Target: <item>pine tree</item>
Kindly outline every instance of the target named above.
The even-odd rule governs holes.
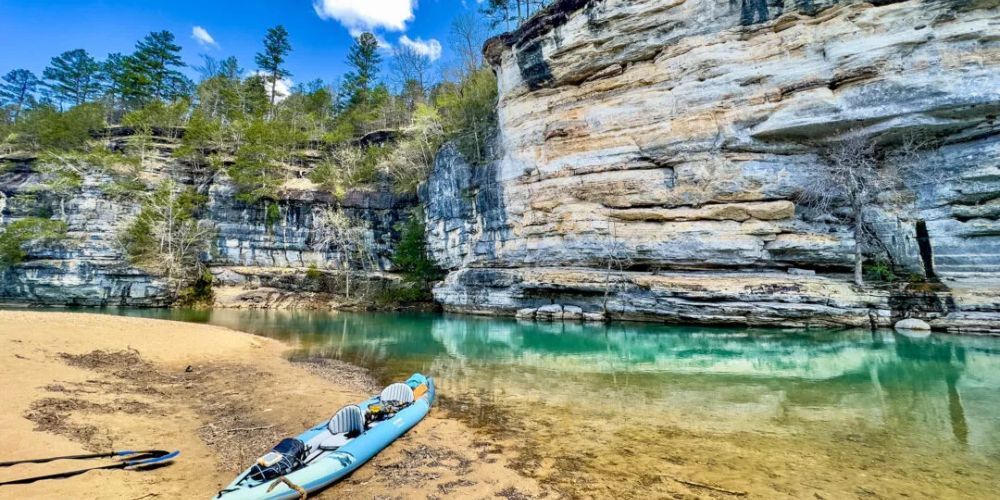
[[[264,52],[256,54],[255,61],[262,71],[266,73],[270,89],[270,104],[273,109],[276,99],[277,82],[281,79],[292,75],[283,66],[286,57],[292,50],[287,30],[283,26],[279,25],[268,30],[264,40]]]
[[[152,32],[137,44],[135,54],[125,59],[125,70],[130,73],[127,77],[129,91],[142,102],[151,99],[172,100],[188,94],[193,83],[178,70],[186,66],[180,56],[181,46],[174,44],[175,36],[168,31]]]
[[[0,102],[12,105],[14,108],[14,120],[17,121],[25,107],[28,106],[34,102],[34,96],[40,82],[36,75],[30,71],[25,69],[17,69],[9,72],[0,81]]]
[[[119,110],[125,108],[127,91],[129,84],[129,76],[126,70],[126,60],[128,56],[118,53],[109,54],[102,66],[102,71],[105,81],[105,97],[113,108]]]
[[[252,75],[243,81],[241,93],[244,112],[255,117],[263,117],[266,113],[269,103],[269,97],[267,88],[265,78],[259,75]]]
[[[369,104],[372,91],[375,85],[381,61],[381,56],[378,52],[379,44],[374,35],[366,32],[357,37],[348,54],[348,65],[353,69],[344,76],[344,94],[347,98],[347,107],[363,106]]]
[[[54,93],[56,98],[61,102],[67,102],[73,105],[79,105],[87,102],[98,95],[102,86],[101,77],[101,64],[82,49],[65,52],[51,60],[50,66],[44,70],[43,77],[47,80],[46,84]]]

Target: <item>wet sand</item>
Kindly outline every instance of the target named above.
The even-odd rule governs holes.
[[[71,478],[14,486],[0,486],[0,498],[210,498],[250,461],[266,451],[282,437],[293,435],[326,418],[343,405],[361,400],[378,387],[367,371],[339,362],[292,363],[286,359],[287,346],[279,342],[219,327],[165,321],[73,313],[0,311],[0,392],[4,397],[0,413],[0,461],[123,449],[180,449],[183,455],[169,466],[147,471],[98,471]],[[517,498],[545,495],[538,483],[511,469],[509,453],[466,425],[435,409],[427,419],[342,483],[313,498],[348,496],[355,498]],[[0,470],[0,481],[79,468],[106,462],[66,462],[41,465],[22,465]]]

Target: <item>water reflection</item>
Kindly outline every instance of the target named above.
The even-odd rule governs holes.
[[[214,324],[282,339],[296,345],[301,353],[337,358],[366,365],[388,379],[421,369],[435,374],[450,396],[487,397],[512,404],[560,406],[570,412],[588,411],[611,415],[639,406],[647,419],[726,432],[746,431],[794,434],[808,428],[825,427],[831,432],[849,432],[845,428],[881,433],[894,442],[931,448],[947,443],[996,457],[1000,446],[1000,339],[936,336],[913,338],[889,332],[849,331],[795,331],[677,327],[635,324],[535,324],[508,320],[426,314],[411,315],[260,311],[166,311],[120,310],[118,314],[161,317]]]

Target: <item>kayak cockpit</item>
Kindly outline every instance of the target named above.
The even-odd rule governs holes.
[[[296,491],[300,484],[308,492],[326,486],[359,466],[426,415],[434,396],[433,381],[416,373],[407,383],[395,383],[385,388],[379,395],[357,405],[349,405],[337,411],[332,418],[313,427],[296,438],[285,439],[262,457],[227,488],[219,492],[218,498],[233,496],[242,498],[253,491],[264,490],[247,498],[282,498],[283,484]]]

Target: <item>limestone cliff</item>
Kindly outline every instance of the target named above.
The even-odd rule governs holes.
[[[513,33],[489,41],[485,50],[498,76],[500,96],[496,160],[486,165],[469,166],[452,149],[442,151],[426,189],[429,240],[438,260],[452,271],[434,293],[448,310],[511,314],[520,309],[556,304],[621,318],[759,325],[886,325],[905,314],[926,317],[939,328],[970,331],[1000,328],[1000,52],[1000,9],[997,1],[807,2],[704,0],[560,0]],[[852,286],[844,274],[850,268],[853,237],[849,227],[805,211],[796,201],[810,170],[824,167],[816,146],[856,133],[884,141],[916,133],[934,136],[936,146],[913,159],[940,182],[913,182],[905,205],[873,207],[870,217],[898,272],[931,277],[932,284],[863,289]]]
[[[215,237],[203,259],[215,277],[217,307],[332,307],[336,298],[331,296],[337,278],[333,274],[309,274],[309,267],[364,273],[369,277],[382,278],[380,271],[390,269],[392,252],[400,235],[397,228],[416,204],[416,197],[396,196],[390,190],[351,190],[338,200],[300,175],[309,170],[309,155],[303,158],[304,168],[292,172],[281,192],[277,219],[269,221],[262,203],[248,205],[237,200],[233,184],[223,172],[194,168],[170,154],[177,142],[158,137],[157,151],[144,175],[153,183],[167,177],[207,195],[208,202],[198,215],[214,229]],[[30,248],[25,262],[0,271],[0,301],[36,305],[163,307],[173,304],[177,286],[130,265],[117,241],[124,225],[140,211],[142,196],[108,192],[113,180],[99,168],[85,170],[81,187],[61,199],[48,193],[39,168],[44,161],[30,157],[0,161],[0,226],[27,216],[56,217],[67,222],[70,237],[59,244]],[[317,230],[317,215],[328,209],[340,209],[349,219],[365,225],[376,263],[362,269],[338,243],[321,240]]]

